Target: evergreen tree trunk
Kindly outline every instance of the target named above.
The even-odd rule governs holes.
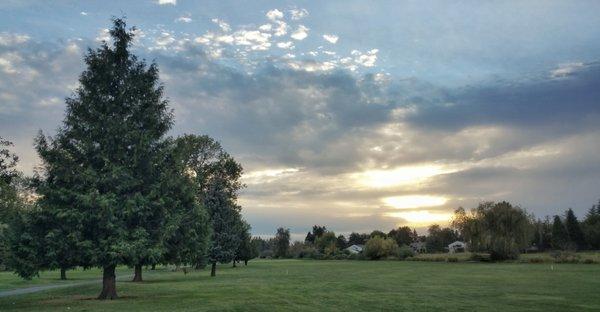
[[[211,277],[215,277],[216,275],[216,262],[214,262],[212,263],[211,272]]]
[[[132,281],[133,282],[142,282],[142,265],[138,264],[134,266],[134,277]]]
[[[62,268],[60,270],[60,278],[61,280],[65,280],[67,279],[66,274],[66,269]]]
[[[151,266],[151,270],[155,270],[156,268],[156,264],[153,263]]]
[[[116,284],[115,267],[114,265],[105,267],[103,269],[103,287],[98,299],[103,300],[109,299],[112,300],[118,298],[116,290]]]
[[[247,266],[248,264],[248,260],[244,260],[244,265]]]
[[[232,267],[235,268],[236,266],[236,260],[233,260],[233,262]]]

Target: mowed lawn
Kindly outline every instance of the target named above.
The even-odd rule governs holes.
[[[94,299],[100,290],[100,284],[96,284],[50,290],[39,293],[0,298],[0,311],[219,311],[462,311],[600,311],[600,265],[592,264],[465,263],[378,261],[252,260],[247,267],[232,268],[228,265],[219,267],[216,278],[211,278],[206,270],[185,274],[164,269],[153,272],[145,271],[145,283],[118,282],[118,291],[121,299],[113,301],[99,301]],[[43,283],[54,285],[58,272],[49,272],[42,276]],[[95,273],[100,277],[99,270],[84,272],[70,272],[72,276],[83,275],[86,279]],[[3,274],[1,280],[4,289],[15,277]],[[19,283],[14,288],[37,284],[35,280],[28,283]],[[132,274],[124,267],[119,272],[120,276]]]

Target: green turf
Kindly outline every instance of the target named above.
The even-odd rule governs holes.
[[[118,291],[121,299],[113,301],[98,301],[93,299],[99,291],[99,284],[52,290],[40,293],[0,298],[0,311],[256,311],[484,311],[600,311],[600,265],[590,264],[465,263],[390,261],[332,261],[266,260],[251,262],[248,267],[231,268],[221,265],[216,278],[210,278],[207,271],[199,271],[186,274],[164,270],[147,275],[145,283],[118,282]]]
[[[11,272],[0,272],[0,291],[10,290],[20,288],[35,286],[65,284],[78,283],[84,281],[92,280],[101,278],[101,270],[94,268],[93,269],[85,270],[80,269],[67,271],[67,280],[60,280],[60,271],[41,272],[39,277],[32,278],[31,280],[25,280],[19,277],[15,274]],[[117,269],[117,274],[124,276],[132,274],[131,270],[125,267],[121,267]]]

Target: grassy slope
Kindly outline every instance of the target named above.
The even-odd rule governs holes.
[[[232,269],[227,266],[220,267],[216,278],[210,278],[207,271],[194,272],[187,275],[167,271],[147,276],[147,281],[141,284],[120,281],[118,288],[121,299],[107,302],[92,300],[99,291],[99,285],[89,285],[0,299],[0,311],[65,311],[68,307],[72,311],[126,310],[131,311],[303,311],[362,311],[366,310],[389,311],[430,311],[435,309],[454,311],[532,311],[599,310],[600,266],[579,264],[504,264],[383,261],[379,262],[357,261],[312,261],[281,260],[277,261],[254,261],[247,267]]]

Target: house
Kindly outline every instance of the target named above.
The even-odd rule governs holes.
[[[426,253],[427,251],[425,242],[414,242],[410,244],[410,248],[416,253]]]
[[[456,241],[452,243],[447,246],[449,253],[464,252],[467,250],[467,244],[464,242],[458,241]]]
[[[355,244],[345,248],[352,254],[357,254],[362,252],[364,247],[364,245],[355,245]]]

